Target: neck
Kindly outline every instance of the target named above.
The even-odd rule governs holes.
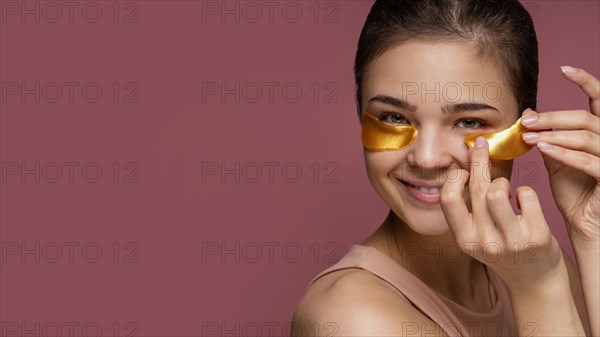
[[[458,302],[462,299],[481,296],[482,292],[487,293],[488,285],[484,265],[461,250],[450,231],[442,235],[433,236],[416,233],[390,210],[388,217],[376,232],[364,242],[364,244],[374,246],[385,253],[402,266],[420,279],[431,288],[443,295]]]

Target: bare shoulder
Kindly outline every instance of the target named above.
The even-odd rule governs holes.
[[[415,308],[393,287],[373,274],[360,269],[346,269],[333,272],[320,278],[309,287],[302,298],[294,314],[293,320],[294,336],[310,337],[323,336],[392,336],[405,335],[410,332],[415,336],[421,335],[420,331],[427,332],[428,336],[447,336],[437,325]],[[434,335],[431,331],[440,331]]]

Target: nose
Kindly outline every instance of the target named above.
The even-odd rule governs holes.
[[[416,138],[408,149],[407,160],[409,165],[417,167],[423,171],[439,172],[449,168],[453,161],[453,155],[458,149],[459,144],[454,144],[452,137],[451,137],[435,127],[422,127],[419,130]]]

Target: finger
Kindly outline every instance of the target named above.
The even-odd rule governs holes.
[[[596,116],[600,116],[600,81],[590,74],[584,70],[567,66],[563,66],[561,69],[565,78],[574,83],[579,85],[582,90],[589,98],[591,112]]]
[[[576,131],[570,130],[564,131],[559,131],[526,132],[522,134],[523,139],[526,143],[534,145],[538,142],[544,142],[566,148],[571,150],[575,150],[585,152],[595,156],[600,157],[600,135],[591,132],[586,130],[580,130]]]
[[[471,164],[470,171],[469,190],[472,207],[473,217],[474,221],[479,225],[483,225],[491,220],[491,218],[487,206],[486,196],[491,180],[489,152],[489,146],[484,137],[477,137],[475,147],[471,154]]]
[[[573,130],[586,130],[600,135],[600,117],[596,116],[589,112],[584,110],[567,110],[565,111],[551,111],[540,113],[532,113],[521,119],[521,124],[530,129],[535,130],[550,129]]]
[[[501,178],[494,179],[491,184],[486,197],[489,210],[492,217],[496,225],[496,226],[505,237],[515,237],[519,229],[516,225],[518,224],[518,220],[510,203],[511,191],[510,183],[505,177],[499,177]]]
[[[530,114],[534,114],[537,113],[530,108],[527,108],[527,109],[523,111],[522,116],[525,116]]]
[[[538,142],[537,145],[538,149],[544,154],[567,166],[568,166],[583,172],[593,177],[598,181],[600,181],[600,158],[585,152],[570,150],[556,145],[552,145],[544,142]]]
[[[547,230],[547,223],[544,228],[545,220],[542,208],[536,192],[530,186],[519,186],[516,191],[516,195],[521,211],[521,216],[525,221],[528,227],[523,227],[522,230],[538,230],[540,229]]]
[[[464,196],[464,187],[469,178],[469,172],[458,168],[451,167],[448,172],[448,179],[445,181],[440,193],[440,204],[445,216],[451,231],[454,235],[457,241],[468,241],[474,230],[470,214],[465,203]]]

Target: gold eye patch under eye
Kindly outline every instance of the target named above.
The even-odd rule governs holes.
[[[405,148],[412,144],[416,137],[418,132],[416,128],[412,126],[404,125],[399,126],[384,124],[379,119],[369,112],[365,112],[362,119],[362,142],[364,147],[371,151],[383,151],[400,150]],[[490,158],[501,160],[510,160],[520,156],[528,152],[533,147],[522,140],[522,134],[528,130],[521,123],[520,117],[512,126],[502,131],[491,133],[476,133],[470,134],[465,137],[465,142],[470,148],[474,148],[475,139],[479,136],[483,137],[489,142]]]
[[[369,112],[365,112],[362,119],[362,142],[364,147],[371,151],[379,151],[400,150],[412,144],[417,134],[417,129],[412,126],[400,126],[384,124],[381,120]]]
[[[502,160],[509,160],[520,156],[528,152],[533,147],[522,140],[522,134],[528,130],[521,124],[521,117],[512,126],[504,130],[498,132],[483,134],[479,133],[475,134],[471,134],[465,137],[465,142],[470,148],[474,148],[475,141],[478,136],[484,137],[487,141],[489,145],[490,158]]]

